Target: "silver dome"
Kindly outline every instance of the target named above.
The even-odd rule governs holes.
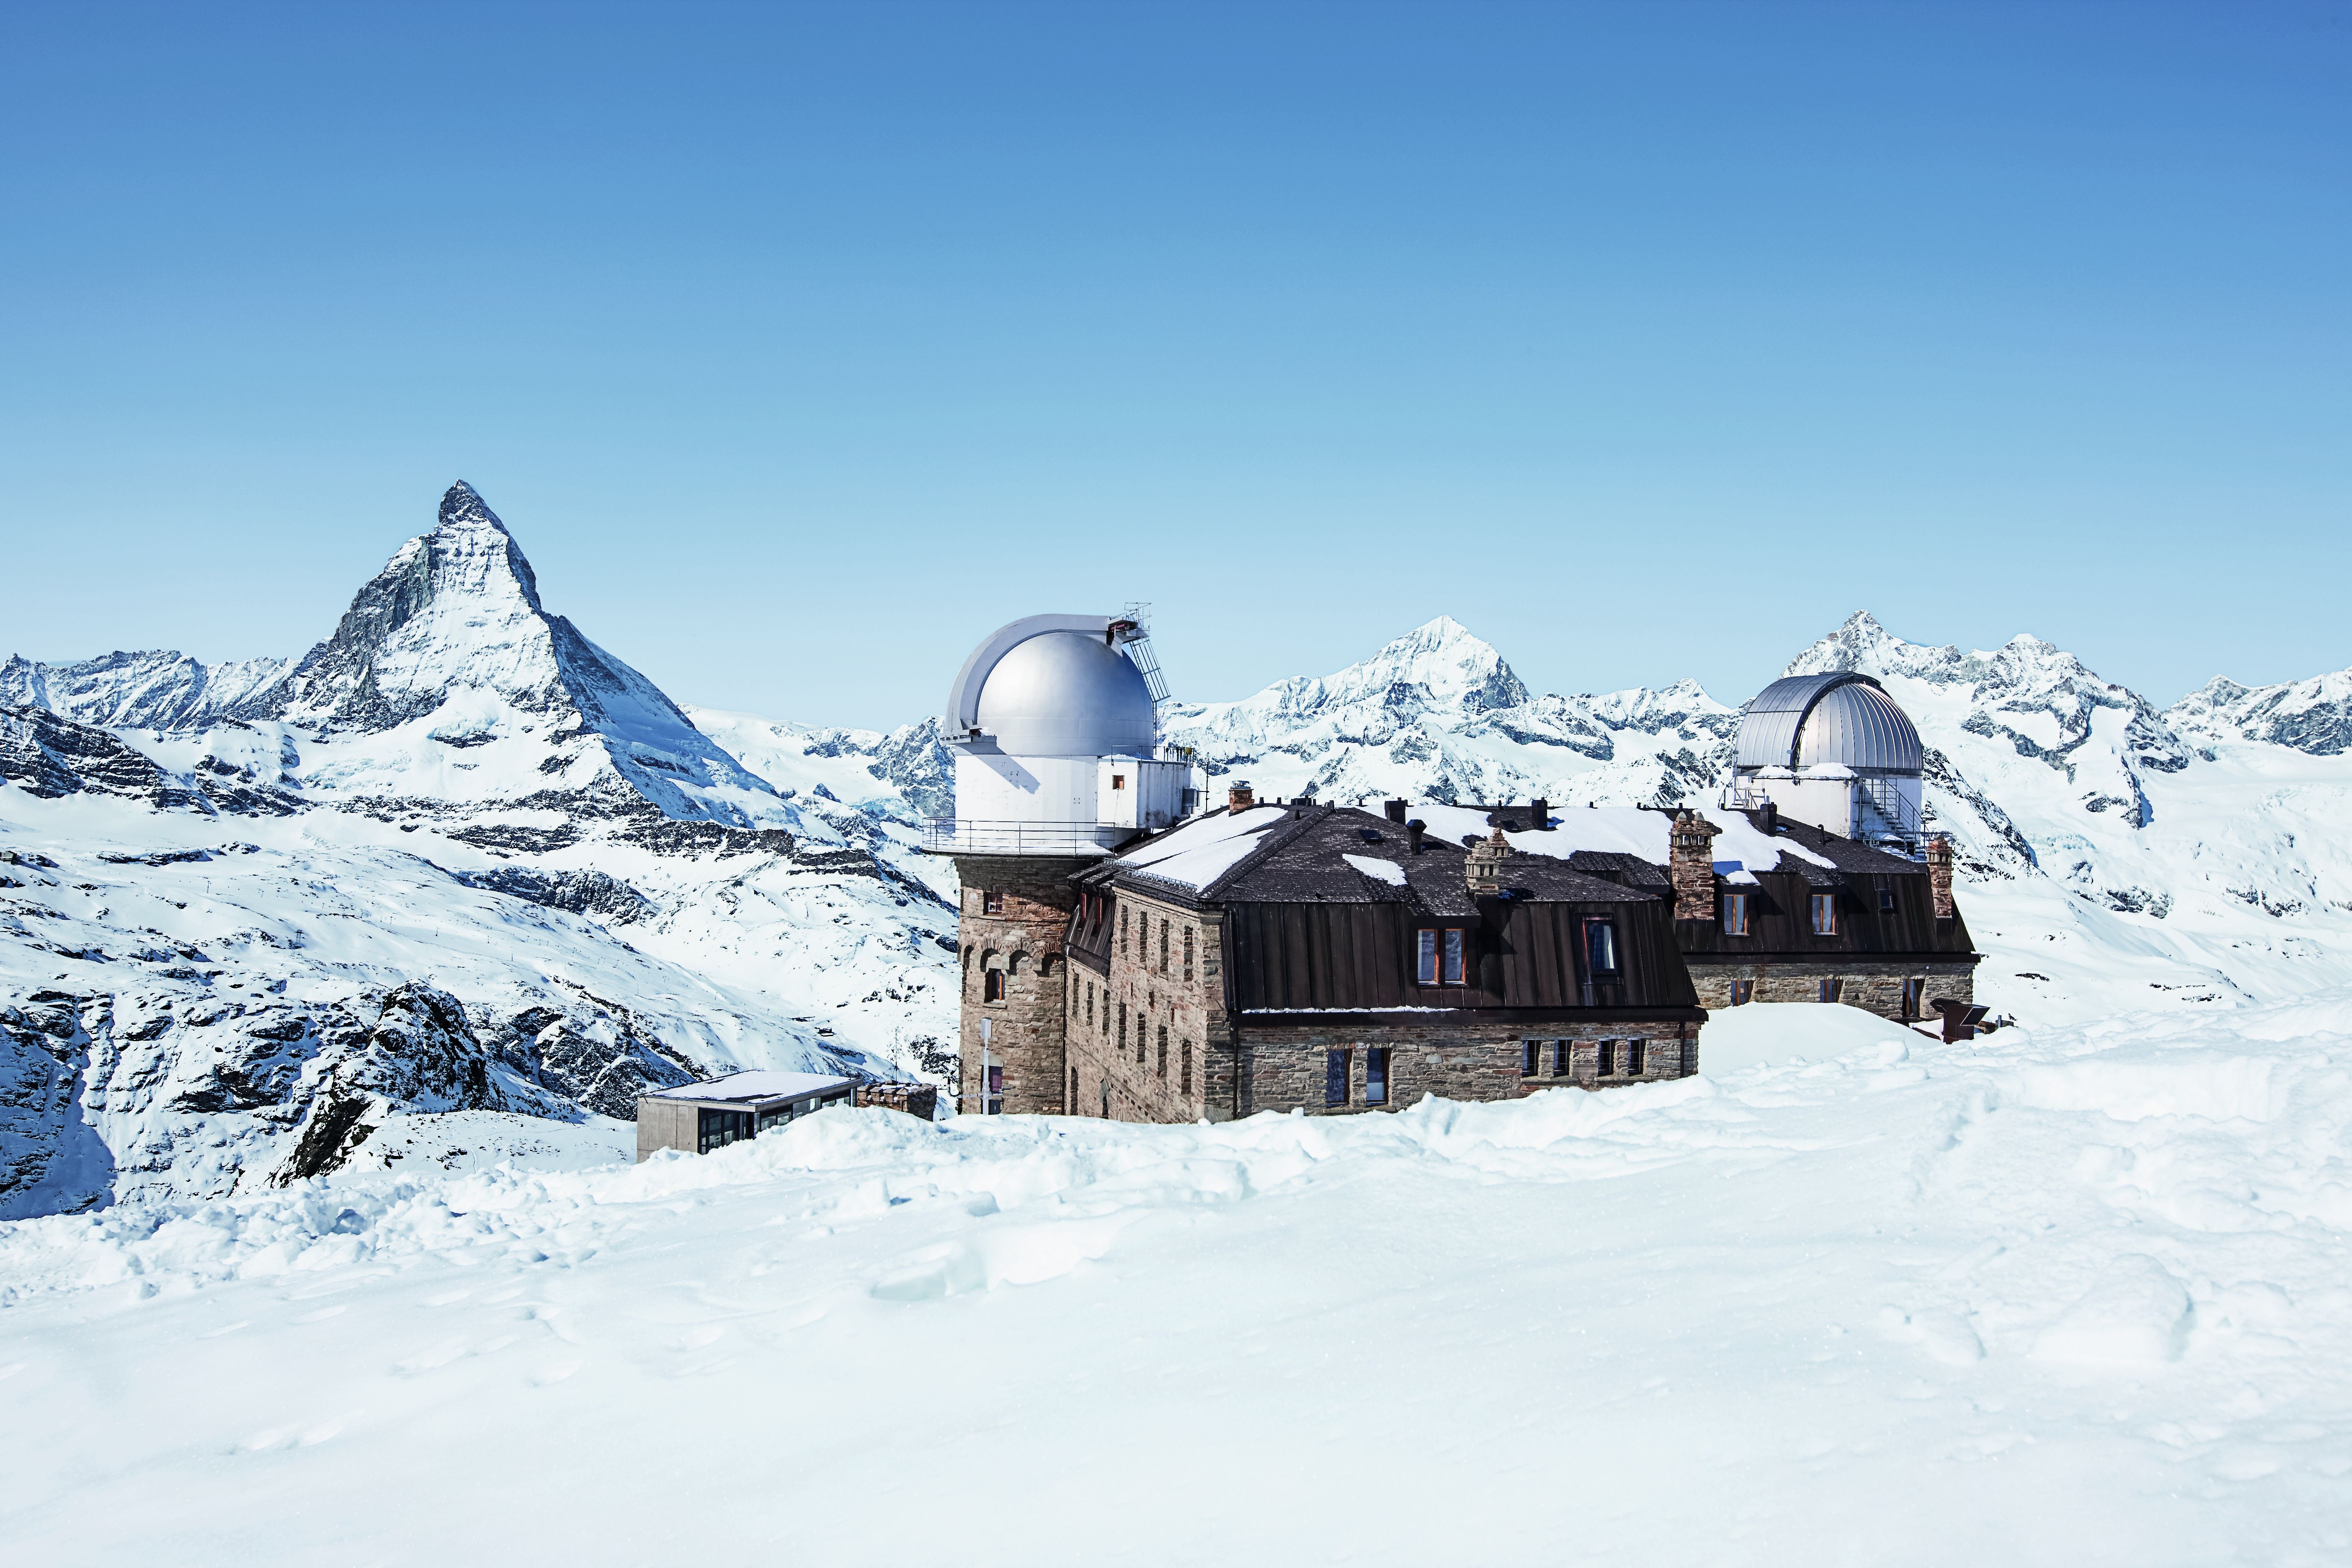
[[[1850,672],[1784,678],[1759,693],[1742,718],[1736,744],[1735,767],[1741,770],[1769,767],[1794,768],[1835,764],[1867,773],[1919,774],[1924,754],[1919,736],[1906,714],[1871,677]]]
[[[1142,672],[1102,635],[1069,630],[1046,630],[1016,642],[998,658],[982,679],[973,720],[1008,754],[1044,757],[1079,757],[1112,754],[1150,754],[1156,742],[1156,706]]]

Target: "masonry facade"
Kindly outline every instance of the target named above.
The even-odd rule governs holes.
[[[970,854],[954,858],[962,885],[959,913],[961,995],[959,1110],[961,1113],[1057,1114],[1065,1112],[1065,997],[1067,984],[1066,942],[1074,900],[1071,877],[1093,862],[1078,858]]]
[[[1267,808],[1247,802],[1082,872],[1070,931],[1066,1100],[1081,1113],[1143,1121],[1225,1121],[1268,1110],[1343,1115],[1406,1106],[1431,1093],[1461,1100],[1504,1100],[1553,1087],[1596,1089],[1694,1073],[1701,1012],[1674,944],[1670,904],[1653,893],[1599,881],[1496,840],[1475,850],[1435,841],[1390,816],[1312,804]]]

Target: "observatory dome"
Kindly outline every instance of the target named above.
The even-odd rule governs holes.
[[[1126,656],[1099,635],[1056,629],[1024,638],[1003,653],[986,674],[978,697],[975,720],[1006,754],[1045,757],[1094,757],[1112,754],[1150,755],[1157,740],[1156,706],[1144,676]]]
[[[1923,749],[1917,731],[1902,710],[1872,678],[1849,671],[1832,674],[1788,678],[1771,683],[1750,705],[1741,721],[1736,744],[1735,767],[1740,770],[1841,765],[1861,773],[1916,775],[1922,771]]]

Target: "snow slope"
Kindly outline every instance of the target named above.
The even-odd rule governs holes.
[[[47,1419],[0,1422],[0,1531],[27,1562],[654,1561],[689,1536],[696,1554],[827,1563],[2334,1563],[2352,1553],[2352,992],[2232,1013],[2020,1030],[1949,1047],[1845,1008],[1755,1007],[1713,1026],[1736,1065],[1683,1082],[1335,1121],[1270,1116],[1215,1128],[1010,1118],[924,1125],[882,1111],[829,1111],[715,1155],[596,1170],[344,1173],[281,1192],[0,1226],[0,1398]]]

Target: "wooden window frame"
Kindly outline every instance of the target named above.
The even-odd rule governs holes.
[[[1635,1037],[1626,1040],[1626,1076],[1638,1078],[1644,1075],[1647,1052],[1647,1041],[1645,1037]]]
[[[1810,894],[1809,904],[1812,933],[1816,936],[1832,937],[1837,935],[1836,901],[1834,893],[1817,893]]]
[[[1327,1048],[1325,1108],[1343,1107],[1349,1104],[1352,1082],[1352,1051],[1346,1047]],[[1338,1097],[1334,1098],[1335,1084]]]
[[[1522,1039],[1521,1046],[1519,1076],[1524,1079],[1538,1076],[1541,1054],[1541,1042],[1535,1039]]]
[[[1616,1053],[1616,1041],[1612,1038],[1603,1038],[1596,1041],[1596,1076],[1601,1078],[1614,1077],[1617,1063]]]
[[[1003,894],[1001,889],[984,889],[981,892],[981,912],[984,914],[1000,914],[1003,912]]]
[[[1556,1078],[1570,1078],[1573,1076],[1573,1041],[1565,1039],[1552,1041],[1552,1076]]]
[[[992,968],[983,970],[983,1004],[1003,1004],[1007,998],[1009,971],[1005,969]]]
[[[1364,1047],[1366,1074],[1362,1102],[1366,1105],[1387,1105],[1390,1100],[1390,1051],[1388,1047]]]
[[[1751,979],[1735,979],[1730,982],[1730,1006],[1750,1005],[1753,1000],[1755,982]]]
[[[1727,892],[1721,896],[1723,900],[1720,921],[1722,934],[1728,936],[1745,937],[1750,934],[1749,895],[1744,892]]]

